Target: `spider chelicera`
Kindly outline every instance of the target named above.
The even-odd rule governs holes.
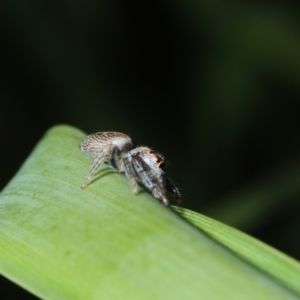
[[[115,170],[125,174],[128,179],[135,194],[138,194],[138,182],[145,186],[152,194],[156,198],[168,207],[169,202],[166,196],[166,191],[170,192],[175,196],[177,206],[181,204],[181,196],[178,189],[165,175],[164,170],[165,164],[163,156],[149,148],[143,146],[134,148],[131,138],[124,133],[114,132],[99,132],[94,134],[89,135],[81,142],[80,146],[81,150],[91,156],[93,160],[88,173],[81,187],[84,188],[89,184],[98,168],[103,163],[107,163]]]

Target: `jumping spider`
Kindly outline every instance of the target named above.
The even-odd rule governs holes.
[[[138,182],[142,183],[148,190],[152,192],[152,195],[168,207],[169,202],[165,194],[166,190],[172,193],[176,199],[176,204],[180,206],[181,200],[181,196],[179,191],[175,185],[167,178],[166,178],[163,170],[165,166],[164,157],[148,147],[140,147],[134,148],[131,138],[124,133],[114,132],[99,132],[94,134],[89,135],[81,142],[80,146],[81,150],[90,155],[93,159],[90,169],[81,187],[83,189],[89,184],[94,174],[102,163],[107,163],[115,170],[125,174],[131,185],[132,189],[135,194],[138,194]]]

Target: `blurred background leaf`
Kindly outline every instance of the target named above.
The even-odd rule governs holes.
[[[299,109],[300,47],[300,32],[299,13],[293,1],[261,2],[211,1],[153,1],[146,3],[135,1],[57,1],[45,2],[35,1],[5,0],[0,3],[1,56],[0,61],[1,132],[2,140],[1,154],[3,159],[0,175],[0,185],[4,187],[28,155],[45,130],[56,123],[69,123],[89,133],[98,131],[115,130],[129,133],[138,144],[150,146],[164,154],[169,162],[168,174],[181,189],[185,200],[184,206],[240,228],[294,257],[300,259],[299,221],[300,171]]]

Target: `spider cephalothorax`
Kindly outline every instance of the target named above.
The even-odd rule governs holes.
[[[106,162],[114,169],[125,174],[130,182],[133,191],[136,195],[138,192],[138,182],[142,183],[150,192],[151,190],[153,196],[158,199],[166,205],[170,204],[165,194],[167,190],[174,194],[178,205],[181,203],[181,196],[179,191],[175,185],[167,178],[165,176],[163,169],[165,165],[163,156],[147,147],[140,147],[134,148],[131,138],[124,133],[114,132],[99,132],[87,136],[79,146],[82,150],[93,158],[91,166],[82,186],[83,189],[88,185],[96,171],[102,163]]]

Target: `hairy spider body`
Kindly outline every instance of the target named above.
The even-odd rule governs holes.
[[[138,182],[142,183],[152,194],[156,198],[166,205],[170,204],[165,194],[168,189],[176,198],[177,204],[181,204],[181,196],[179,191],[167,177],[166,179],[163,169],[165,165],[163,156],[147,147],[140,147],[134,148],[131,138],[124,133],[114,132],[99,132],[87,136],[80,145],[80,149],[92,157],[93,161],[86,177],[81,187],[84,188],[89,184],[100,165],[106,162],[115,170],[125,174],[131,185],[133,191],[136,195],[138,192]]]

